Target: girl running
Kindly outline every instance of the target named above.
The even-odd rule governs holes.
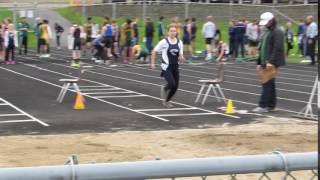
[[[168,29],[168,37],[160,41],[156,46],[152,52],[151,61],[151,68],[154,69],[155,67],[155,61],[157,52],[161,52],[162,54],[162,59],[161,70],[162,68],[161,76],[164,77],[167,82],[166,86],[161,88],[161,97],[163,100],[163,105],[168,108],[174,107],[173,106],[170,102],[170,101],[176,92],[178,88],[179,80],[179,61],[184,61],[183,50],[183,44],[177,37],[177,30],[176,26],[172,25],[170,25]]]

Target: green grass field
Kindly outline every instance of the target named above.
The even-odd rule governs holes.
[[[70,21],[75,23],[82,24],[84,21],[84,17],[80,14],[76,12],[71,8],[61,8],[56,10],[59,13],[64,17]],[[196,51],[200,51],[205,49],[205,45],[204,40],[201,33],[202,26],[204,22],[197,22],[197,26],[198,32],[197,30],[196,45]],[[228,22],[215,21],[216,26],[219,28],[222,34],[222,39],[224,42],[228,42],[228,30],[229,26]],[[301,58],[297,55],[290,55],[288,59],[289,62],[299,62],[304,59]],[[140,43],[142,39],[144,32],[144,25],[142,21],[140,19],[139,24]],[[103,17],[101,17],[93,16],[93,21],[101,24],[103,21]],[[119,25],[123,24],[126,20],[123,18],[119,18],[115,20],[117,20]],[[292,51],[291,49],[291,54],[297,54],[298,50],[296,45]],[[169,24],[169,20],[165,20],[164,22],[166,26],[167,25]],[[156,37],[153,42],[154,44],[158,41],[158,37]],[[297,25],[293,25],[293,29],[295,30],[297,29]],[[280,25],[285,25],[285,23],[284,23]]]

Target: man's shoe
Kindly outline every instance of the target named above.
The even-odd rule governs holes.
[[[269,112],[267,108],[257,107],[251,111],[254,111],[252,112],[259,113],[265,113]]]

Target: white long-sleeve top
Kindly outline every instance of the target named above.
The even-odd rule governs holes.
[[[210,21],[209,21],[203,25],[202,32],[204,38],[214,38],[216,31],[216,27],[214,23]]]
[[[313,22],[307,26],[306,35],[308,38],[315,38],[318,34],[318,28],[316,23],[314,22]]]
[[[4,36],[4,43],[5,47],[8,47],[9,43],[9,36],[10,32],[9,31],[5,31]],[[15,47],[18,47],[18,40],[17,31],[13,31],[12,33],[14,34],[14,43]]]

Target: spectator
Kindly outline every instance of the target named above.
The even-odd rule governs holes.
[[[306,30],[307,46],[307,55],[309,55],[311,59],[311,61],[310,65],[315,65],[316,61],[315,60],[315,48],[316,42],[318,35],[318,28],[317,24],[313,21],[313,16],[307,16],[306,21],[307,26]]]
[[[266,12],[261,15],[259,24],[266,27],[267,30],[264,34],[259,47],[259,56],[257,64],[257,70],[260,76],[262,83],[262,92],[258,107],[252,110],[253,112],[260,113],[270,112],[275,110],[277,101],[276,96],[276,90],[275,79],[277,75],[279,67],[285,64],[284,41],[284,35],[282,31],[277,27],[276,20],[273,14],[269,12]]]
[[[146,42],[146,46],[149,52],[151,52],[153,48],[152,42],[153,43],[154,27],[153,23],[150,17],[147,17],[146,20],[146,27],[145,32]]]
[[[206,45],[207,55],[205,59],[207,61],[212,59],[212,47],[213,39],[215,35],[216,31],[216,27],[214,23],[211,21],[213,21],[213,17],[212,16],[208,16],[207,18],[207,22],[203,25],[202,32],[202,34],[205,39]]]
[[[232,19],[229,23],[230,27],[229,25],[229,57],[230,55],[233,60],[235,57],[235,33],[234,29],[235,21],[233,20]]]
[[[292,26],[291,22],[288,22],[287,25],[287,27],[285,31],[287,46],[287,56],[288,58],[291,49],[293,49],[293,37],[294,35],[292,30]]]
[[[253,20],[252,22],[247,25],[246,29],[246,33],[248,40],[249,46],[248,51],[248,55],[251,56],[256,56],[257,54],[257,48],[259,40],[259,29],[258,24],[256,20]]]
[[[305,24],[303,20],[301,19],[299,19],[298,32],[297,30],[298,44],[298,54],[300,54],[300,57],[304,57],[305,56],[304,45],[305,44],[304,41],[305,28]]]
[[[27,55],[28,49],[28,32],[30,27],[28,23],[27,22],[25,17],[23,17],[22,16],[21,21],[18,25],[19,37],[19,53],[21,56],[22,52],[22,48],[24,48],[24,55]]]
[[[64,28],[60,25],[57,23],[55,23],[54,28],[55,26],[56,38],[57,48],[60,49],[61,49],[61,45],[60,40],[61,36],[64,31]]]
[[[240,20],[235,24],[234,28],[235,38],[235,55],[236,59],[238,57],[239,49],[240,48],[241,57],[244,58],[245,58],[245,53],[244,40],[246,31],[246,27],[243,21],[244,20]]]
[[[165,29],[163,21],[164,17],[162,16],[161,15],[157,24],[158,30],[158,39],[159,41],[163,39],[165,34]]]
[[[133,40],[133,44],[136,45],[139,43],[139,35],[138,22],[138,18],[134,18],[136,19],[133,21],[133,29],[134,33]]]
[[[5,33],[4,38],[5,56],[5,64],[16,64],[16,62],[14,56],[15,47],[18,47],[18,39],[16,29],[15,31],[14,26],[10,20],[8,20],[8,28],[6,32]]]

